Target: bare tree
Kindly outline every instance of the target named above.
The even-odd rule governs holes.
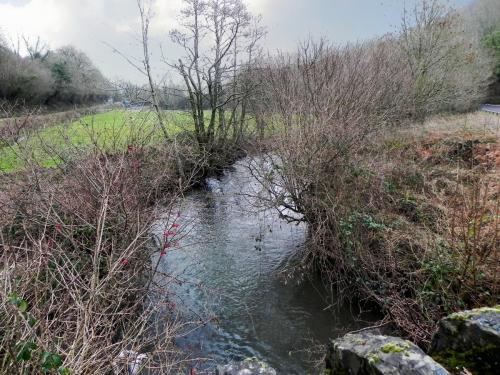
[[[150,95],[150,91],[149,87],[146,87],[142,85],[138,85],[127,81],[120,81],[115,83],[115,89],[121,99],[127,100],[130,102],[150,102],[151,100],[149,96]]]
[[[169,139],[169,136],[166,122],[160,104],[157,87],[153,75],[153,71],[151,63],[150,40],[149,34],[151,22],[154,16],[153,8],[153,4],[151,0],[137,0],[137,4],[140,17],[141,32],[140,43],[142,50],[142,58],[139,62],[124,53],[108,43],[103,43],[105,44],[127,61],[130,65],[146,77],[148,83],[149,93],[148,98],[155,112],[159,126],[163,134],[165,139]]]
[[[407,64],[411,83],[410,92],[412,111],[417,119],[423,119],[427,114],[443,110],[456,109],[465,110],[480,100],[488,81],[487,59],[477,42],[466,35],[463,31],[464,24],[458,13],[446,7],[438,0],[423,0],[416,4],[412,12],[405,9],[402,21],[399,39],[399,47],[402,53],[402,60]]]
[[[158,123],[166,140],[169,137],[168,132],[162,110],[161,110],[157,93],[153,77],[150,59],[149,42],[149,29],[151,20],[153,16],[152,8],[152,4],[150,0],[137,0],[141,21],[141,34],[142,38],[143,60],[144,73],[147,76],[150,92],[151,103],[157,116]]]
[[[237,137],[239,126],[244,123],[249,86],[239,84],[239,78],[243,71],[251,68],[254,60],[258,42],[266,32],[259,25],[258,18],[253,17],[242,0],[185,0],[181,16],[181,28],[170,32],[172,40],[183,48],[185,55],[173,66],[181,75],[187,90],[197,139],[200,145],[213,144],[216,134],[221,141],[228,136],[229,129],[233,129],[233,136]],[[204,109],[209,109],[209,115],[206,119]],[[225,115],[229,108],[230,116]]]
[[[265,164],[271,165],[271,174],[268,168],[260,168],[265,172],[258,177],[269,193],[268,203],[276,208],[285,219],[292,221],[314,221],[316,205],[313,191],[334,182],[334,176],[340,175],[367,138],[389,124],[399,121],[402,115],[399,109],[406,99],[400,84],[404,70],[395,58],[392,40],[382,40],[373,43],[336,48],[323,41],[318,42],[308,41],[302,44],[296,54],[282,54],[267,61],[260,70],[262,83],[265,87],[263,98],[264,115],[270,127],[280,129],[273,145],[271,155],[265,158]]]
[[[25,45],[26,50],[32,60],[38,60],[45,61],[50,51],[48,45],[43,42],[39,36],[34,43],[27,37],[23,36],[22,38]]]

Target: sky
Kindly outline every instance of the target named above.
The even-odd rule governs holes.
[[[108,46],[111,45],[132,58],[140,58],[140,45],[138,41],[140,28],[136,0],[0,0],[0,31],[8,41],[15,41],[22,35],[33,40],[39,37],[53,49],[66,45],[71,44],[86,53],[109,80],[124,79],[139,83],[144,82],[144,77]],[[382,35],[395,30],[399,24],[405,1],[408,7],[418,0],[245,0],[253,13],[262,15],[268,34],[263,44],[265,49],[271,51],[275,50],[292,51],[300,41],[309,36],[318,38],[325,37],[332,42],[338,44],[363,40]],[[169,73],[166,65],[161,62],[160,45],[168,60],[174,61],[179,55],[179,51],[174,48],[169,39],[168,32],[176,26],[182,0],[154,0],[155,17],[151,27],[151,40],[153,55],[154,69],[156,76],[171,75],[171,79],[176,80],[175,73]],[[472,0],[449,0],[450,5],[457,7],[469,4]]]

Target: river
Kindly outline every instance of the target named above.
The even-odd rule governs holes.
[[[249,172],[247,158],[238,162],[218,180],[212,179],[207,181],[208,189],[191,192],[183,201],[177,221],[180,240],[161,260],[161,269],[180,281],[169,286],[173,294],[172,301],[185,320],[204,321],[203,325],[178,338],[176,344],[192,353],[193,357],[211,359],[198,364],[202,368],[250,357],[256,357],[272,366],[281,374],[310,374],[318,372],[313,362],[321,356],[322,352],[318,345],[326,344],[330,338],[366,325],[358,319],[358,311],[351,306],[329,308],[322,295],[320,283],[307,280],[301,281],[284,277],[283,268],[289,258],[304,246],[307,228],[303,225],[286,224],[274,210],[256,210],[250,196],[259,190],[259,185]],[[362,319],[370,320],[369,314]]]

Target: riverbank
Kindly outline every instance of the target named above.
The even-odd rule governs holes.
[[[294,206],[310,225],[310,240],[308,250],[303,256],[300,267],[308,267],[311,273],[320,270],[327,285],[347,300],[355,298],[376,303],[386,315],[384,322],[401,335],[424,347],[429,344],[438,320],[450,313],[464,309],[498,304],[499,192],[500,171],[499,120],[497,116],[481,113],[433,117],[424,123],[374,134],[347,157],[328,163],[328,149],[321,158],[309,155],[307,150],[298,149],[289,163],[277,170],[283,181],[292,181],[289,186],[307,186],[295,194],[300,199]],[[324,143],[324,137],[315,138],[307,139],[313,145]],[[309,164],[303,164],[306,156],[310,158]]]
[[[178,135],[176,144],[151,141],[143,132],[107,133],[107,148],[93,138],[87,147],[72,147],[73,138],[62,138],[71,157],[47,170],[35,162],[26,164],[27,168],[3,175],[0,196],[1,229],[2,301],[0,320],[6,332],[0,344],[6,371],[43,372],[47,366],[84,373],[106,369],[125,352],[148,353],[144,366],[171,370],[196,365],[189,353],[208,360],[206,352],[197,350],[197,345],[214,349],[216,363],[252,356],[263,357],[279,370],[287,362],[286,371],[301,373],[305,354],[319,353],[328,337],[335,337],[359,326],[351,309],[341,313],[335,306],[341,306],[351,297],[377,304],[387,316],[382,323],[423,346],[429,342],[437,320],[449,312],[496,302],[498,294],[495,269],[498,244],[498,117],[476,114],[437,117],[426,123],[370,138],[341,177],[336,170],[315,169],[311,176],[321,175],[328,190],[310,190],[314,211],[305,213],[309,221],[309,236],[293,236],[277,211],[262,219],[249,201],[246,212],[238,201],[255,195],[261,185],[234,177],[235,181],[225,181],[207,196],[201,191],[185,199],[185,193],[211,173],[241,157],[242,146],[230,145],[208,159],[186,132]],[[339,300],[313,299],[318,286],[295,285],[296,278],[278,278],[276,274],[290,258],[307,261],[294,270],[304,277],[321,267],[327,288],[336,289]],[[186,307],[193,313],[201,300],[224,310],[206,320],[197,318],[189,320],[204,327],[191,336],[186,335],[186,320],[178,320],[181,305],[176,297],[183,296]],[[178,210],[179,204],[202,194],[188,216]],[[190,253],[199,257],[189,266],[181,249],[190,243],[200,244]],[[319,237],[318,229],[337,228],[334,237]],[[196,279],[204,275],[204,280],[184,280],[178,272],[185,271]],[[204,301],[206,290],[217,291],[218,298]],[[310,339],[310,344],[292,346],[279,344]],[[265,149],[273,154],[273,138],[265,140]],[[152,247],[150,230],[154,227],[158,242]],[[221,285],[229,286],[226,293],[221,293]],[[158,271],[165,279],[158,285]],[[257,189],[250,192],[241,189],[246,186]],[[208,252],[210,244],[214,244],[215,253]],[[243,166],[247,174],[256,171]]]
[[[47,168],[37,158],[37,149],[27,144],[22,168],[2,174],[0,195],[1,295],[0,316],[0,372],[15,374],[57,372],[65,374],[107,373],[128,365],[138,358],[133,353],[148,353],[141,366],[169,371],[181,371],[189,362],[174,341],[184,322],[177,321],[168,286],[156,285],[158,269],[151,259],[163,256],[180,238],[177,213],[174,209],[185,192],[200,183],[210,171],[229,164],[239,156],[238,147],[229,144],[220,154],[207,160],[207,155],[187,134],[179,135],[175,142],[153,142],[146,131],[125,131],[127,123],[94,137],[90,131],[84,148],[72,137],[56,137],[42,129],[31,134],[49,158],[60,160]],[[152,244],[151,228],[160,216],[167,221],[157,244]],[[159,317],[158,310],[167,313]]]

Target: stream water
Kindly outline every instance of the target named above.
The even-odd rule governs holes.
[[[218,180],[212,179],[206,182],[209,188],[190,193],[183,202],[178,221],[182,238],[177,248],[169,250],[161,261],[161,268],[180,281],[170,286],[176,308],[183,312],[183,319],[209,322],[177,339],[177,344],[192,353],[194,357],[209,358],[202,367],[210,366],[251,357],[257,357],[276,369],[279,374],[309,374],[316,373],[312,359],[319,357],[314,348],[319,344],[326,344],[330,338],[365,325],[351,306],[329,308],[323,298],[320,284],[312,281],[286,281],[281,272],[286,261],[304,245],[306,227],[284,223],[273,210],[255,210],[248,195],[258,190],[259,186],[246,167],[248,158],[237,163]],[[370,316],[365,314],[362,319],[370,321]]]

